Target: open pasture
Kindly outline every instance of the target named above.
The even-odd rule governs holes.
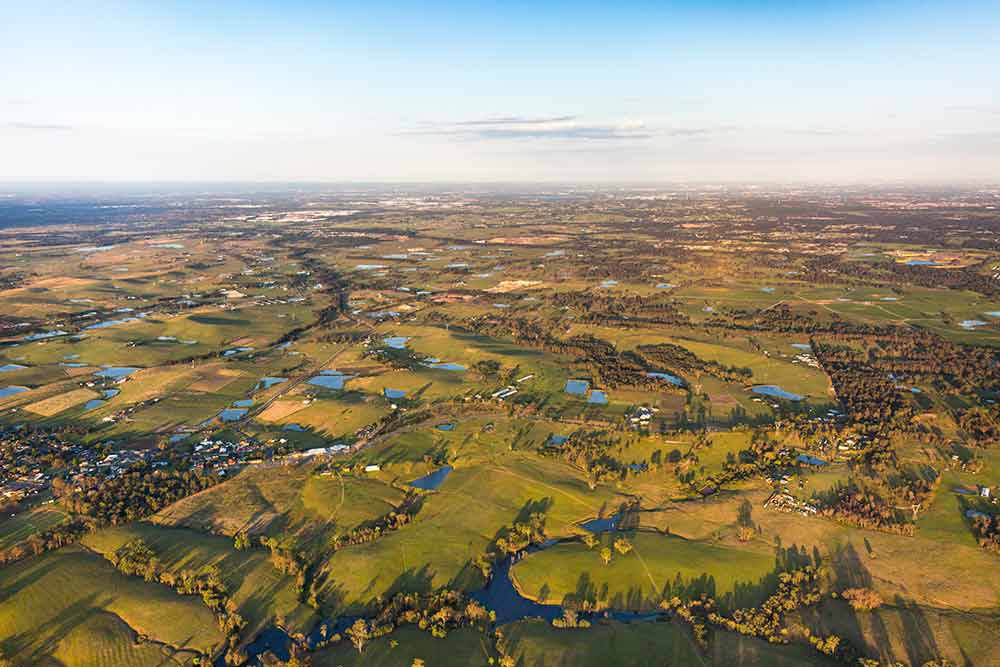
[[[101,667],[140,667],[183,664],[192,656],[181,653],[170,659],[164,657],[162,648],[151,644],[136,646],[135,637],[137,633],[168,645],[174,650],[191,649],[208,654],[223,641],[214,616],[197,597],[178,595],[168,587],[121,574],[102,558],[79,547],[69,547],[0,569],[0,590],[5,591],[0,606],[0,643],[6,654],[38,665],[85,664]],[[80,662],[95,659],[101,662]]]

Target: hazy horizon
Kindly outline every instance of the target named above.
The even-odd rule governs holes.
[[[976,185],[995,183],[1000,168],[1000,8],[994,3],[728,1],[705,8],[694,2],[546,5],[511,3],[486,7],[455,2],[350,4],[309,2],[197,3],[59,3],[41,10],[19,5],[8,9],[0,45],[4,90],[0,95],[0,183],[143,183],[480,184],[543,183],[557,185],[787,184]]]

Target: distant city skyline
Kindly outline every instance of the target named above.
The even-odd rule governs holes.
[[[1000,181],[1000,6],[994,2],[740,2],[507,3],[142,2],[21,3],[5,8],[0,36],[0,182],[92,181],[695,182],[971,183]]]

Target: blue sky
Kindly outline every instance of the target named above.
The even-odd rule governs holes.
[[[0,181],[112,180],[711,181],[963,182],[995,180],[1000,172],[1000,3],[992,2],[686,2],[548,3],[124,2],[8,3],[0,29]]]

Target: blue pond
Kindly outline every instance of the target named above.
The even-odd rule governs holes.
[[[238,400],[233,402],[233,407],[240,408],[247,408],[253,405],[254,401],[253,399],[244,399]]]
[[[677,376],[668,373],[660,372],[647,372],[646,375],[652,378],[664,380],[671,383],[682,387],[685,383],[683,379]]]
[[[589,388],[589,382],[585,380],[567,380],[564,389],[566,393],[577,395],[585,395]]]
[[[616,514],[605,518],[597,518],[580,524],[580,527],[589,532],[594,533],[610,532],[616,530],[620,515]]]
[[[382,391],[385,397],[391,399],[398,399],[406,397],[406,391],[404,390],[386,388]]]
[[[675,285],[668,283],[658,283],[656,286],[657,289],[671,289],[675,287]]]
[[[0,367],[0,372],[9,372],[17,370],[25,369],[27,367],[22,365],[16,364],[6,364]]]
[[[490,580],[484,588],[474,593],[470,596],[496,613],[495,623],[499,625],[524,618],[535,617],[541,618],[549,622],[563,616],[563,609],[561,605],[553,604],[542,604],[523,597],[516,589],[510,577],[510,569],[514,562],[512,558],[506,558],[498,565]]]
[[[410,339],[409,337],[399,336],[391,336],[383,339],[384,344],[388,347],[400,350],[405,349],[407,343]]]
[[[797,462],[806,464],[811,465],[818,466],[827,465],[826,461],[809,455],[803,454],[797,455]]]
[[[429,367],[438,370],[455,371],[465,371],[466,367],[457,363],[447,362],[436,362],[424,364]]]
[[[0,398],[4,398],[28,391],[27,387],[13,386],[8,386],[0,389]]]
[[[128,317],[130,318],[114,319],[100,322],[84,327],[88,330],[102,329],[111,327],[132,322],[140,320],[136,317]]]
[[[568,436],[552,434],[548,440],[548,444],[554,445],[558,446],[564,444],[568,440]]]
[[[804,351],[810,351],[813,349],[809,343],[792,343],[791,346],[796,349]]]
[[[298,432],[303,432],[307,429],[298,424],[293,423],[289,423],[284,425],[283,430],[287,431]]]
[[[619,281],[612,279],[608,279],[601,282],[600,286],[604,288],[608,288],[613,287],[619,284]]]
[[[984,313],[986,314],[985,315],[992,317],[996,317],[1000,318],[1000,311],[988,311]]]
[[[170,444],[175,444],[183,441],[189,436],[186,434],[176,434],[170,436],[169,441]]]
[[[44,332],[28,335],[23,340],[28,342],[40,340],[44,340],[50,338],[67,335],[67,333],[61,330],[53,330],[55,331]]]
[[[437,490],[453,469],[451,465],[446,465],[425,476],[413,481],[409,483],[409,486],[420,489],[429,490]]]
[[[287,378],[279,377],[274,377],[266,376],[261,378],[257,385],[256,389],[266,390],[277,384],[279,384],[287,380]]]
[[[117,380],[128,376],[141,369],[132,367],[131,367],[109,367],[95,373],[93,374],[99,377]]]
[[[761,291],[765,293],[773,293],[776,289],[772,287],[763,287],[762,286]]]
[[[308,384],[334,390],[340,390],[344,388],[344,385],[349,376],[341,374],[322,374],[312,377],[308,382]]]
[[[760,385],[752,387],[752,391],[759,394],[791,401],[800,401],[804,399],[803,396],[789,392],[775,385]]]
[[[254,348],[250,347],[238,347],[231,349],[227,350],[222,353],[222,357],[229,357],[238,354],[253,351]]]
[[[87,366],[87,363],[77,362],[61,362],[60,366],[61,365],[65,367],[78,368]]]
[[[219,418],[224,422],[232,422],[237,421],[245,416],[247,413],[247,409],[224,409],[219,414]]]
[[[605,405],[609,402],[606,394],[604,391],[596,390],[592,390],[588,399],[587,403]]]
[[[455,427],[455,423],[446,423],[442,424],[438,424],[436,427],[437,430],[444,431],[453,431]]]
[[[84,404],[84,411],[92,410],[105,405],[106,401],[101,399],[91,399]]]
[[[113,398],[119,394],[120,390],[112,388],[104,390],[104,398],[107,399]]]
[[[908,261],[906,265],[913,266],[935,266],[936,262],[933,260],[926,260],[914,259]]]

